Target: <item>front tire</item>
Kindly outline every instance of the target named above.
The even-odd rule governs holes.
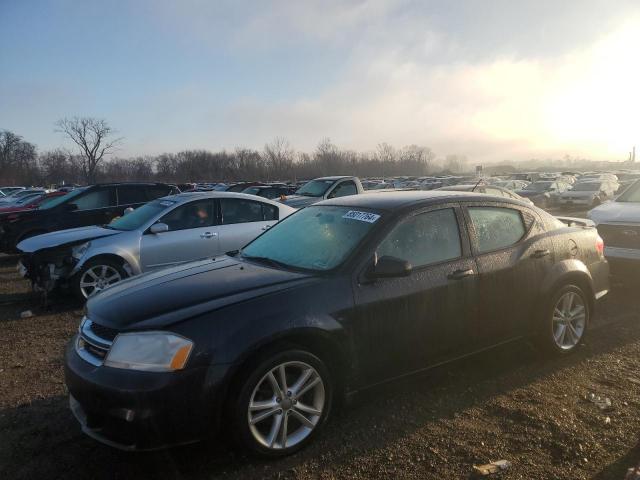
[[[590,320],[590,306],[587,296],[579,286],[569,284],[562,287],[552,298],[544,313],[542,330],[538,337],[538,344],[545,351],[558,355],[565,355],[575,351],[579,344],[584,340]]]
[[[72,281],[72,288],[73,292],[79,299],[84,300],[104,289],[120,281],[128,276],[122,265],[114,260],[107,258],[97,258],[90,260],[84,264],[80,270],[74,277]]]
[[[329,416],[333,399],[333,389],[331,377],[324,363],[316,356],[308,352],[300,350],[289,350],[264,356],[247,369],[248,377],[240,382],[238,393],[232,401],[231,407],[232,421],[230,427],[240,445],[261,456],[274,458],[288,455],[306,446],[312,439]]]

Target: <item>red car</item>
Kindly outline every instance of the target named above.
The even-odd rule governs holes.
[[[37,208],[44,202],[56,197],[62,196],[67,194],[69,192],[63,192],[58,191],[54,192],[51,192],[32,199],[23,204],[15,205],[8,207],[0,208],[0,213],[8,213],[21,211],[33,209]]]

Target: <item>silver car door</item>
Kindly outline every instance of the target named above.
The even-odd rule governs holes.
[[[278,221],[278,208],[268,203],[238,198],[219,198],[220,213],[218,229],[220,254],[241,248],[269,228]]]
[[[194,260],[216,255],[219,249],[219,234],[215,219],[214,199],[202,199],[180,205],[163,216],[157,223],[166,223],[169,229],[165,232],[155,234],[148,231],[142,236],[140,248],[141,265],[144,271],[151,269],[169,266],[177,263]]]

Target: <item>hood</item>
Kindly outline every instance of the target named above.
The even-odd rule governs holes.
[[[540,192],[529,190],[516,190],[515,193],[522,197],[527,198],[546,195],[544,194],[547,192]]]
[[[209,259],[185,263],[172,268],[164,269],[130,278],[118,283],[89,299],[87,303],[87,317],[105,326],[121,330],[160,328],[243,301],[313,281],[316,277],[306,274],[270,268],[231,257],[224,256],[217,259]]]
[[[300,195],[291,195],[286,197],[288,198],[281,202],[293,208],[300,208],[308,206],[323,200],[323,197],[312,197]]]
[[[48,233],[25,239],[17,245],[18,250],[25,253],[31,253],[41,249],[57,247],[66,244],[71,244],[95,239],[122,233],[122,231],[114,230],[96,226],[90,226],[64,230]]]
[[[576,191],[568,190],[561,194],[561,198],[591,198],[598,195],[596,194],[599,192],[593,191]]]
[[[630,202],[625,202],[609,201],[611,202],[606,202],[588,212],[588,216],[597,224],[602,223],[640,223],[640,203]]]

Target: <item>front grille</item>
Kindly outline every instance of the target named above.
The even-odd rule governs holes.
[[[630,225],[621,225],[599,224],[597,228],[599,235],[604,239],[605,246],[625,248],[636,249],[640,249],[640,226]]]
[[[76,351],[81,358],[95,366],[101,366],[105,359],[118,332],[117,330],[102,326],[94,323],[85,317],[81,325],[78,339],[76,345]]]
[[[91,331],[97,336],[105,340],[112,342],[118,334],[117,330],[110,328],[91,322],[89,327]]]

